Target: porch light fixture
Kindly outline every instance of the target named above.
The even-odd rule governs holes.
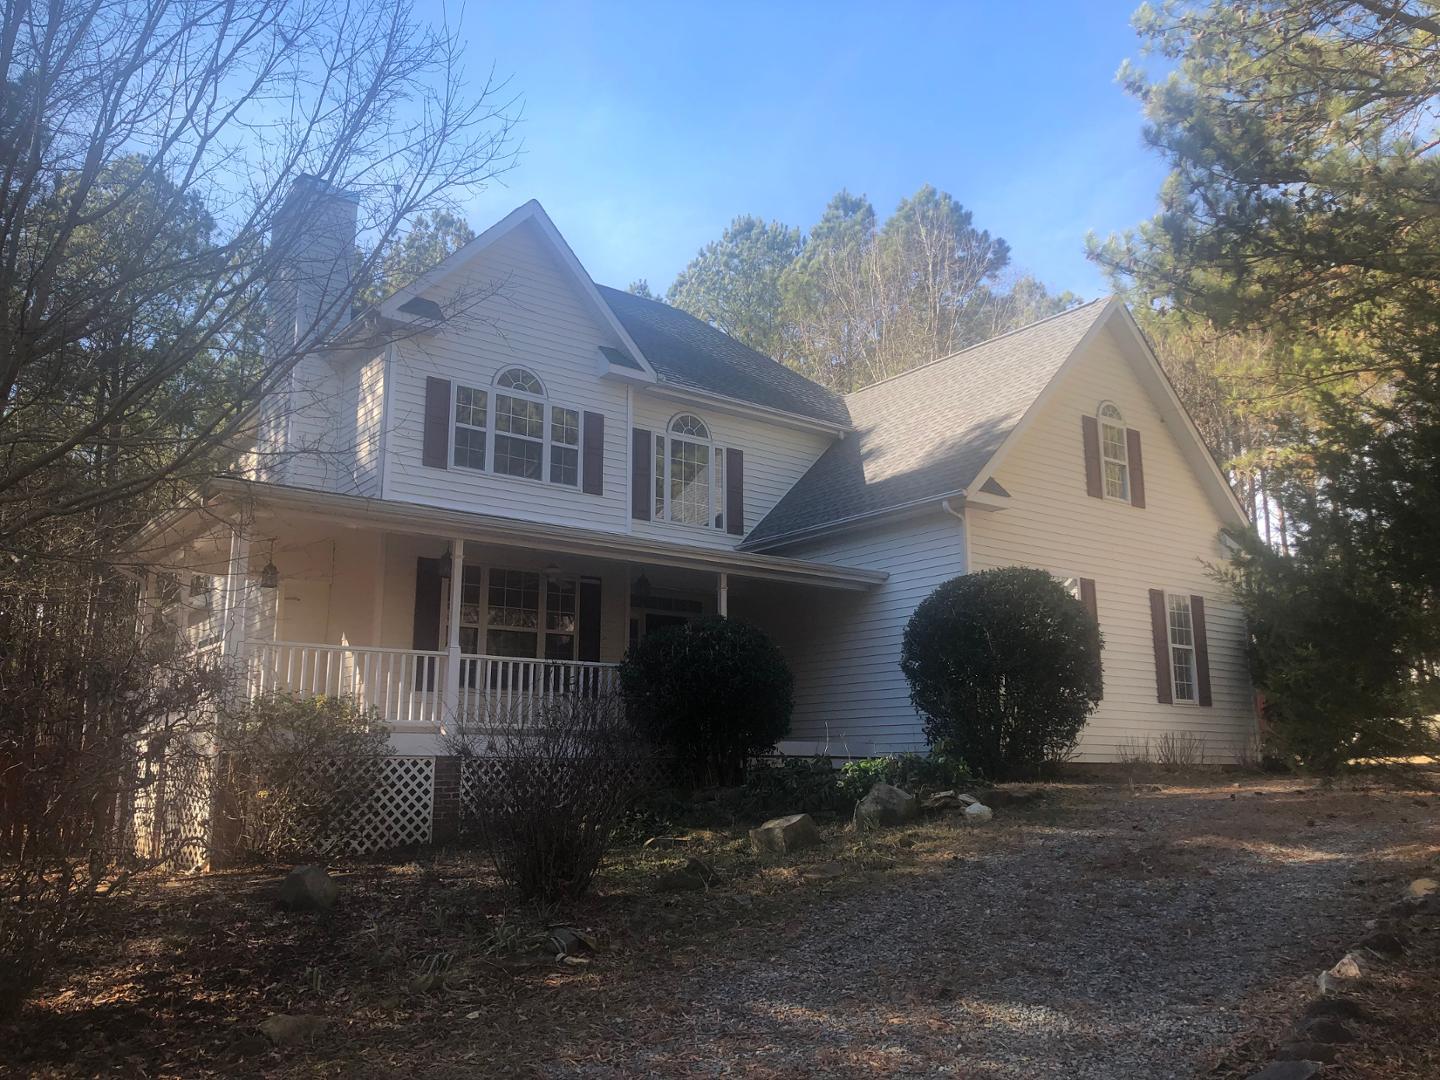
[[[633,589],[635,595],[643,599],[649,597],[651,590],[651,584],[647,576],[643,572],[635,581]]]
[[[544,567],[542,572],[548,582],[553,584],[559,581],[563,572],[560,566],[552,562]]]
[[[452,575],[452,569],[453,555],[451,546],[448,543],[445,551],[440,560],[439,574],[439,578],[443,581],[449,580]]]
[[[266,563],[260,572],[259,587],[266,589],[277,589],[279,585],[279,571],[273,561],[273,538],[270,542],[270,553]]]

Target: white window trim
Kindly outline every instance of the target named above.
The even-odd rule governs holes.
[[[1190,593],[1182,591],[1164,590],[1165,608],[1165,621],[1167,645],[1167,659],[1170,665],[1169,674],[1172,704],[1184,706],[1199,706],[1200,673],[1198,651],[1196,647],[1195,616]],[[1175,643],[1170,617],[1170,603],[1173,598],[1183,599],[1190,614],[1191,626],[1191,644],[1187,645]],[[1180,696],[1175,677],[1175,653],[1177,649],[1188,651],[1191,655],[1192,685],[1193,697],[1184,698]]]
[[[539,587],[537,600],[536,657],[504,657],[500,659],[531,660],[545,663],[546,636],[551,633],[560,634],[564,632],[548,630],[548,595],[551,582],[543,570],[509,566],[476,565],[467,561],[461,570],[462,576],[466,567],[480,570],[480,620],[478,624],[460,623],[462,629],[474,626],[477,630],[477,653],[463,653],[464,656],[493,656],[486,649],[490,629],[489,608],[490,577],[492,570],[511,571],[536,574],[539,578]],[[552,660],[548,662],[560,663],[577,661],[580,644],[579,619],[579,593],[581,578],[575,574],[564,574],[555,579],[573,584],[576,592],[576,627],[572,634],[572,654],[569,660]],[[442,602],[440,606],[440,640],[444,649],[448,646],[450,591],[442,589]],[[494,626],[499,630],[515,630],[514,626]]]
[[[660,448],[660,468],[655,479],[660,483],[661,497],[656,520],[684,528],[721,532],[725,531],[725,495],[723,491],[723,469],[722,458],[726,451],[715,441],[712,425],[697,413],[686,411],[673,415],[662,430],[653,437],[658,441],[651,447],[652,467],[656,456],[655,449]],[[676,440],[709,448],[708,477],[708,512],[704,523],[677,521],[671,517],[671,443]],[[672,429],[677,420],[686,416],[692,416],[703,424],[709,437],[708,441],[689,435],[674,435]],[[652,491],[651,502],[656,502]],[[662,446],[659,440],[665,440]]]
[[[1133,505],[1133,489],[1130,464],[1128,460],[1128,424],[1124,421],[1123,411],[1112,401],[1106,400],[1101,402],[1096,411],[1096,418],[1099,430],[1099,446],[1101,470],[1101,489],[1102,497],[1108,500]],[[1109,491],[1107,466],[1111,463],[1118,464],[1124,468],[1124,488],[1125,492],[1124,496],[1112,495]],[[1120,443],[1124,453],[1123,457],[1118,458],[1109,456],[1106,449],[1105,427],[1115,428],[1121,432]],[[1119,416],[1119,424],[1104,415],[1107,407],[1114,409]]]
[[[551,401],[542,381],[533,371],[518,365],[508,365],[495,374],[487,388],[452,380],[449,424],[449,467],[484,473],[509,480],[538,484],[578,492],[583,490],[585,412],[580,408]],[[456,463],[454,459],[455,429],[461,425],[470,430],[481,430],[470,425],[462,425],[456,419],[459,392],[462,388],[486,395],[485,466],[483,470]],[[553,414],[555,409],[562,409],[577,414],[577,443],[572,447],[561,444],[562,448],[576,450],[576,477],[574,485],[552,480]],[[539,442],[541,446],[541,468],[538,478],[500,472],[496,467],[495,442],[498,433],[523,441]],[[502,395],[538,403],[542,406],[542,438],[497,432],[498,397]],[[522,370],[531,375],[545,392],[537,394],[498,385],[500,378],[511,370]]]

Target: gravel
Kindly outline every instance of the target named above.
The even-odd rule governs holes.
[[[1266,1016],[1298,1011],[1318,970],[1361,933],[1365,907],[1352,883],[1384,868],[1389,846],[1437,836],[1431,817],[1398,829],[1379,795],[1319,792],[1292,782],[1235,788],[1224,785],[1132,793],[1126,789],[1086,793],[1064,814],[998,814],[983,851],[943,859],[934,873],[888,883],[808,906],[783,927],[754,927],[706,962],[632,990],[652,1002],[679,1002],[657,1029],[649,1012],[626,1019],[626,992],[608,1001],[615,1027],[588,1063],[541,1069],[554,1076],[820,1076],[881,1075],[1043,1078],[1168,1078],[1195,1075],[1224,1047],[1253,1032]]]

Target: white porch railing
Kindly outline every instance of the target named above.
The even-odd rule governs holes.
[[[251,693],[284,692],[305,695],[346,696],[354,698],[362,707],[375,709],[390,724],[439,726],[443,716],[442,701],[447,655],[441,652],[274,641],[251,641],[248,647]]]
[[[563,696],[600,697],[618,688],[617,665],[609,663],[521,659],[481,655],[461,657],[457,714],[465,723],[500,728],[520,726],[541,716],[547,703]]]
[[[445,695],[449,661],[447,652],[330,645],[283,641],[250,641],[247,648],[250,693],[285,692],[300,695],[351,696],[363,707],[375,709],[391,724],[439,727],[446,718]],[[460,660],[455,712],[464,723],[496,728],[517,727],[542,715],[547,703],[563,696],[600,697],[619,688],[616,664],[464,655]]]

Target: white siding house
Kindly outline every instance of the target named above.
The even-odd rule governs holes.
[[[442,756],[441,730],[457,715],[489,717],[569,686],[607,685],[630,642],[664,625],[717,614],[753,620],[779,643],[795,674],[795,719],[787,750],[849,756],[924,748],[923,732],[898,665],[901,636],[914,607],[943,580],[979,569],[1024,564],[1084,583],[1105,637],[1105,699],[1081,742],[1086,760],[1111,760],[1135,741],[1181,731],[1205,740],[1211,760],[1233,759],[1254,726],[1240,615],[1205,567],[1221,557],[1218,532],[1245,519],[1122,304],[1090,303],[842,398],[674,308],[595,285],[536,202],[520,208],[300,363],[288,390],[265,407],[247,470],[210,483],[203,511],[157,522],[150,538],[177,565],[221,578],[224,653],[250,673],[252,688],[354,694],[384,713],[404,754]],[[278,304],[280,330],[298,339],[309,299]],[[1176,604],[1177,639],[1151,617],[1156,602],[1163,622]],[[339,236],[321,250],[348,253],[354,237]],[[344,232],[342,207],[319,219]]]

